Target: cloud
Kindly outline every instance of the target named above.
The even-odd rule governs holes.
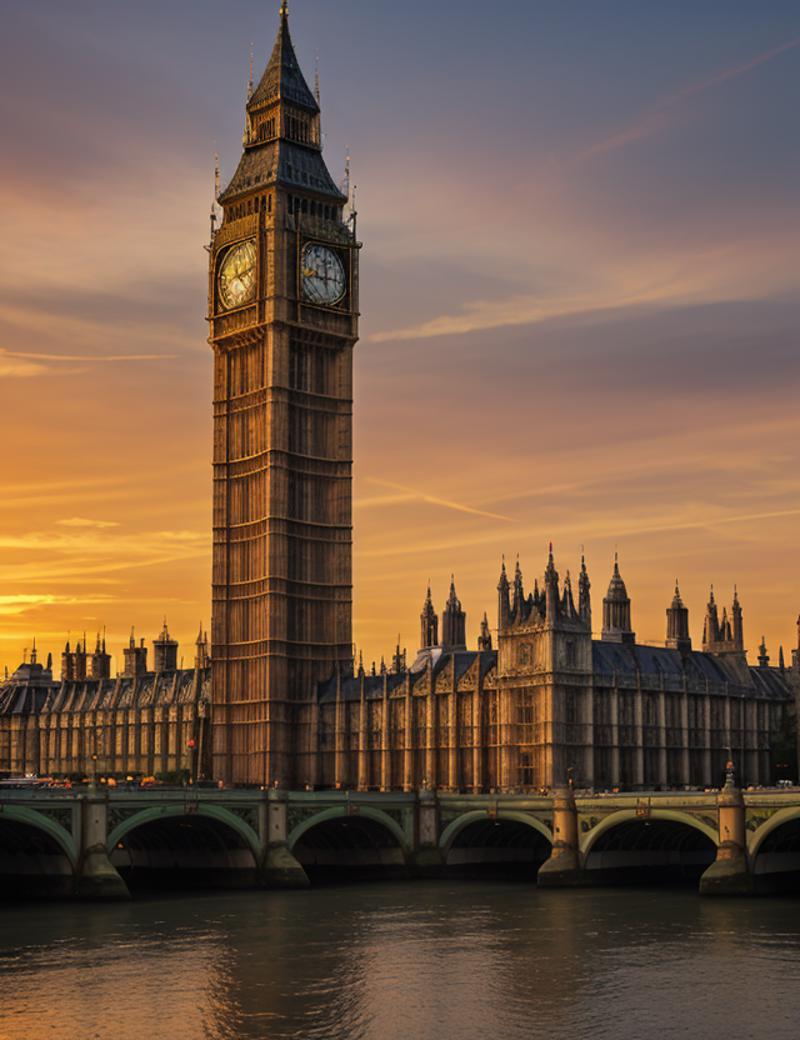
[[[47,366],[34,362],[17,360],[12,356],[7,354],[0,347],[0,378],[29,378],[39,376],[47,372]]]
[[[783,44],[755,56],[740,64],[730,67],[704,79],[688,84],[666,99],[655,109],[627,128],[590,146],[578,157],[583,159],[596,155],[608,153],[624,147],[631,143],[651,137],[675,122],[678,117],[677,111],[683,102],[725,82],[739,77],[789,51],[800,46],[800,36]]]
[[[10,351],[0,347],[0,356],[15,359],[29,359],[37,362],[41,361],[59,363],[109,363],[169,360],[175,358],[179,355],[159,354],[99,355],[87,354],[70,355]]]
[[[84,528],[107,529],[121,526],[116,522],[95,520],[79,517],[68,518],[56,521],[58,525],[75,528]]]
[[[459,512],[480,517],[509,522],[513,522],[510,517],[479,509],[468,505],[445,499],[405,486],[373,478],[367,478],[367,482],[375,485],[384,487],[400,492],[400,495],[387,496],[381,499],[371,499],[363,500],[358,504],[376,506],[398,503],[402,501],[410,502],[414,501],[423,502]]]
[[[28,594],[16,594],[14,595],[0,595],[0,616],[9,617],[19,616],[42,607],[109,604],[116,601],[114,597],[96,594],[88,596],[84,595]]]

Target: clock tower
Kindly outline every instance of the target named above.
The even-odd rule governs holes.
[[[214,353],[214,464],[212,637],[213,772],[227,783],[268,785],[314,783],[311,737],[300,725],[301,705],[314,697],[316,683],[352,661],[352,354],[358,335],[358,248],[354,223],[344,220],[347,200],[331,178],[322,155],[319,100],[309,88],[298,65],[289,30],[287,2],[282,3],[277,39],[266,71],[247,99],[243,154],[231,182],[218,197],[224,214],[210,246],[209,297],[210,342]]]

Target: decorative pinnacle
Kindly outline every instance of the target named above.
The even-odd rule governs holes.
[[[280,10],[280,14],[281,18],[288,18],[289,10],[288,0],[282,0]]]

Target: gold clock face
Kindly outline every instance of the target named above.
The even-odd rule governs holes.
[[[330,307],[341,301],[345,295],[347,286],[345,268],[338,254],[327,247],[317,244],[309,244],[304,248],[302,260],[302,286],[304,298],[311,303]]]
[[[256,277],[257,257],[255,241],[251,239],[233,247],[225,254],[219,269],[218,282],[219,299],[224,309],[228,310],[244,306],[254,300],[256,292]]]

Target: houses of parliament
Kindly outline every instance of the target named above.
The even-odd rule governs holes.
[[[129,639],[121,674],[113,676],[105,642],[66,644],[58,669],[34,652],[0,687],[0,774],[61,776],[190,774],[234,785],[375,790],[529,791],[558,786],[568,777],[579,787],[638,789],[718,785],[731,756],[745,784],[772,784],[781,773],[796,779],[796,705],[800,691],[800,621],[793,660],[772,663],[762,642],[757,666],[749,665],[739,596],[723,608],[710,593],[701,648],[691,645],[688,612],[678,587],[666,591],[665,645],[644,645],[636,640],[629,593],[617,561],[600,603],[583,560],[575,583],[560,575],[552,547],[532,584],[518,563],[499,570],[496,625],[484,615],[477,646],[467,647],[465,613],[453,582],[440,616],[429,588],[422,608],[419,647],[412,660],[398,645],[388,663],[367,670],[354,659],[352,633],[352,461],[353,353],[358,338],[360,246],[354,213],[327,169],[322,151],[319,93],[310,88],[296,60],[284,1],[274,49],[262,78],[248,90],[242,157],[228,186],[217,196],[223,218],[212,217],[208,287],[209,340],[213,353],[213,552],[211,641],[200,631],[191,668],[178,668],[178,647],[165,624],[150,654],[143,640]]]

